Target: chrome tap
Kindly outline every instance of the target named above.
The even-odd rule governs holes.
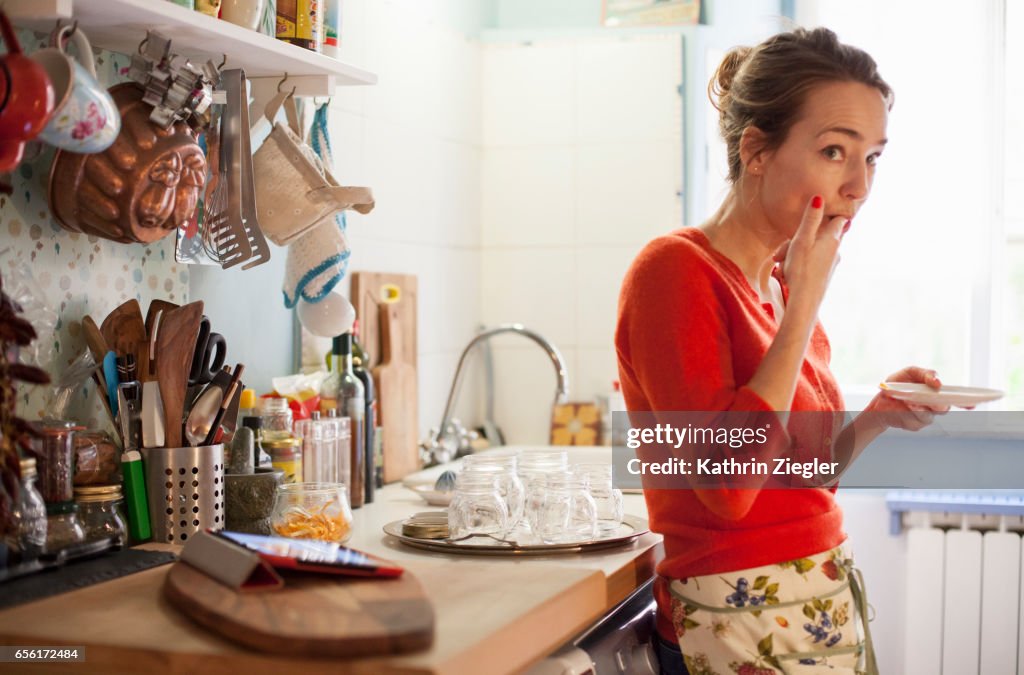
[[[459,359],[440,425],[429,432],[427,437],[420,444],[421,457],[426,467],[453,460],[470,435],[461,425],[451,417],[461,382],[461,377],[466,360],[475,346],[496,335],[507,333],[517,333],[531,339],[544,349],[556,369],[557,381],[554,401],[557,405],[568,400],[568,379],[567,370],[562,356],[557,348],[544,337],[520,324],[503,324],[493,328],[484,330],[474,337],[464,349]]]

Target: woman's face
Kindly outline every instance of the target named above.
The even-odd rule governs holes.
[[[815,87],[808,95],[800,115],[780,147],[753,159],[747,169],[763,175],[757,198],[770,224],[788,240],[794,235],[809,201],[817,194],[824,198],[825,222],[836,215],[852,220],[870,192],[877,161],[886,143],[887,104],[879,90],[864,84],[851,82],[834,82]]]

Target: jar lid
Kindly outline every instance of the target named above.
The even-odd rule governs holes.
[[[82,486],[74,487],[74,496],[76,502],[102,502],[119,500],[123,498],[121,485],[117,484],[109,484],[107,485],[100,485]]]
[[[76,424],[75,422],[51,419],[45,419],[39,422],[32,422],[31,424],[36,431],[44,435],[63,435],[73,431],[80,431],[85,429],[86,427]]]
[[[35,476],[37,472],[37,463],[35,458],[31,457],[25,457],[20,459],[19,464],[20,470],[23,478]]]
[[[303,442],[301,437],[288,436],[290,437],[280,438],[269,440],[265,440],[261,443],[265,449],[281,449],[279,450],[301,447]]]

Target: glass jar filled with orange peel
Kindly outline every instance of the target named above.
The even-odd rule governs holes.
[[[281,536],[304,539],[312,539],[342,544],[350,538],[353,518],[348,499],[348,488],[342,483],[318,483],[305,482],[279,485],[270,524],[274,533]]]

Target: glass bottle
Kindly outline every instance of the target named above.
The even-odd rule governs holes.
[[[37,477],[35,458],[22,458],[20,462],[21,482],[17,500],[13,505],[12,516],[17,528],[16,534],[18,550],[22,561],[36,559],[46,546],[47,530],[46,506],[41,495],[35,485]]]
[[[337,376],[338,387],[336,397],[339,415],[350,418],[350,479],[349,489],[352,509],[363,506],[365,495],[365,397],[363,385],[354,373],[351,349],[352,345],[352,335],[347,333],[333,339],[333,349],[332,370]]]
[[[351,440],[350,436],[351,420],[346,417],[340,417],[336,408],[331,407],[328,411],[328,417],[325,429],[325,442],[327,446],[324,452],[333,452],[336,459],[336,481],[349,486],[351,480],[351,457],[350,448]]]
[[[79,509],[79,519],[87,541],[112,537],[118,546],[124,546],[128,539],[122,489],[120,485],[98,485],[96,486],[82,486],[74,488],[75,500]]]
[[[377,459],[374,454],[376,415],[377,404],[375,399],[372,375],[362,366],[362,361],[353,354],[353,372],[363,386],[365,409],[364,417],[365,491],[365,503],[373,503],[376,484],[376,471]]]
[[[254,436],[254,467],[259,468],[270,468],[272,464],[272,458],[263,446],[262,418],[251,416],[242,418],[242,426],[252,429]]]
[[[299,483],[303,482],[303,439],[292,436],[265,441],[264,446],[271,456],[273,468],[283,471],[282,484]]]

